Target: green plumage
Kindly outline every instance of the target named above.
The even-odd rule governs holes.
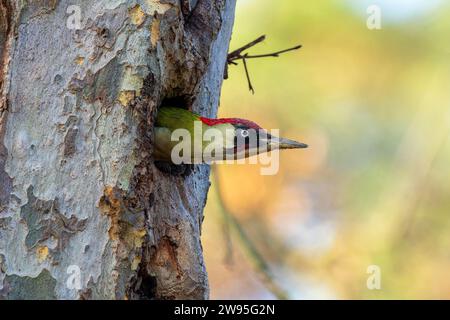
[[[155,127],[155,140],[154,157],[156,160],[171,161],[171,152],[178,143],[178,141],[172,141],[171,136],[174,131],[178,129],[184,129],[189,131],[192,139],[191,142],[193,148],[194,127],[195,122],[200,121],[200,116],[187,110],[173,107],[162,107],[158,112]],[[191,151],[193,154],[193,149]]]
[[[158,115],[156,121],[156,127],[161,127],[169,129],[171,131],[182,128],[187,130],[193,134],[194,128],[194,121],[200,121],[200,116],[187,110],[178,108],[170,107],[164,107],[159,110]]]
[[[230,136],[231,140],[227,140],[225,132],[227,129],[233,132],[234,128],[232,124],[223,123],[212,126],[203,123],[200,116],[187,110],[173,107],[164,107],[159,110],[156,121],[155,128],[155,132],[154,157],[156,160],[171,161],[171,153],[173,149],[180,141],[172,141],[171,137],[173,132],[178,129],[184,129],[189,131],[191,140],[190,142],[191,150],[191,160],[194,160],[195,155],[203,152],[204,148],[212,142],[208,141],[203,141],[203,133],[210,128],[213,128],[222,132],[223,139],[214,140],[214,144],[226,153],[226,146],[233,148],[234,136]],[[201,145],[199,150],[195,148],[195,134],[200,134],[199,138]],[[202,125],[201,126],[201,132],[197,133],[195,131],[195,123]],[[201,154],[198,158],[201,159]]]

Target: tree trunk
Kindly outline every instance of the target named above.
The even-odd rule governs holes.
[[[0,85],[1,91],[0,120],[0,299],[203,299],[208,297],[209,291],[200,238],[203,211],[209,186],[209,166],[197,165],[193,173],[185,177],[168,175],[155,168],[152,158],[152,128],[157,108],[162,104],[168,103],[191,109],[206,116],[215,116],[217,107],[234,16],[235,0],[99,0],[95,1],[73,0],[0,0]]]

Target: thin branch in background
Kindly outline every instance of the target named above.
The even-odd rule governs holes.
[[[265,37],[267,36],[263,35],[262,36],[238,49],[230,53],[229,53],[227,58],[228,64],[232,63],[233,61],[239,59],[241,56],[242,58],[242,52],[262,42],[267,38]],[[235,65],[237,64],[235,63],[234,63]]]
[[[248,67],[247,68],[246,58],[243,58],[243,62],[246,75],[248,83],[249,89],[252,93],[253,94],[255,93],[254,88],[253,88],[249,74]]]
[[[254,55],[250,55],[247,53],[243,54],[243,52],[249,49],[262,42],[267,38],[264,34],[256,39],[240,48],[228,54],[227,59],[227,63],[225,69],[224,78],[228,80],[228,65],[238,65],[237,60],[242,60],[243,62],[249,88],[249,89],[254,95],[254,89],[252,85],[248,69],[247,63],[247,59],[261,58],[274,57],[278,57],[282,54],[300,49],[303,45],[298,45],[291,48],[286,49],[271,53],[266,54]]]
[[[419,186],[413,191],[414,197],[411,197],[412,200],[405,207],[403,215],[405,217],[402,221],[400,229],[397,233],[398,237],[396,244],[403,245],[408,242],[407,239],[413,231],[414,226],[416,222],[419,209],[423,202],[425,196],[431,188],[432,173],[435,168],[440,155],[444,151],[450,136],[450,128],[445,131],[445,133],[438,144],[429,162],[425,164],[427,167],[424,173],[415,179],[414,185]]]
[[[288,296],[284,289],[279,286],[275,281],[268,264],[246,233],[237,219],[228,208],[224,200],[221,188],[219,175],[215,166],[213,166],[212,173],[219,206],[221,215],[224,220],[232,229],[236,234],[238,239],[254,265],[255,269],[260,273],[264,282],[269,290],[274,294],[277,299],[284,300],[288,299]]]
[[[224,240],[226,250],[224,258],[224,263],[228,266],[232,266],[234,263],[234,249],[233,244],[231,236],[231,232],[230,223],[228,219],[222,214],[221,216],[222,232]]]
[[[256,58],[275,57],[279,57],[279,55],[292,51],[298,50],[303,47],[301,46],[303,45],[297,45],[297,46],[279,51],[273,53],[257,55],[250,55],[246,54],[245,57],[247,59],[252,58]]]

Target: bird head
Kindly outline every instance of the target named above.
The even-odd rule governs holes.
[[[293,140],[275,136],[271,134],[253,121],[239,118],[225,118],[215,119],[200,117],[200,120],[209,128],[217,129],[222,131],[226,129],[226,132],[231,133],[231,136],[226,134],[227,138],[226,146],[224,146],[225,152],[228,154],[234,154],[234,159],[239,159],[269,151],[287,149],[307,148],[307,145]]]

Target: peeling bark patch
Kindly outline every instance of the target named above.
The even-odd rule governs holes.
[[[160,20],[158,19],[158,15],[155,15],[153,22],[151,25],[151,42],[152,48],[155,48],[160,38]]]
[[[160,14],[163,14],[168,10],[173,7],[173,4],[169,3],[161,3],[161,0],[147,0],[146,3],[146,4],[148,8],[149,14],[154,14],[152,13],[156,12]]]
[[[127,106],[128,106],[130,102],[134,100],[136,97],[136,92],[133,90],[128,90],[124,91],[121,91],[118,99],[122,106],[126,107]]]
[[[145,218],[144,211],[136,207],[137,203],[136,199],[130,196],[124,191],[116,187],[109,186],[105,187],[103,196],[99,199],[99,208],[101,213],[109,217],[110,221],[110,226],[108,232],[110,240],[109,245],[115,257],[118,261],[113,271],[115,275],[113,280],[119,292],[125,292],[129,285],[129,278],[130,272],[136,273],[140,266],[142,259],[142,248],[147,236],[147,230],[145,227]]]
[[[75,58],[74,62],[78,65],[80,65],[80,66],[84,64],[85,58],[81,56],[79,56]]]
[[[119,236],[119,217],[122,211],[122,204],[120,199],[121,197],[120,192],[111,186],[107,186],[104,191],[104,195],[101,198],[99,202],[99,207],[102,213],[110,217],[111,223],[110,229],[108,230],[110,240],[118,240]]]
[[[76,150],[76,139],[79,131],[77,127],[73,128],[68,129],[68,130],[64,139],[64,157],[68,158],[75,154]]]
[[[78,232],[83,231],[86,227],[87,219],[79,220],[74,216],[68,218],[59,212],[58,199],[46,201],[38,199],[33,195],[33,187],[31,186],[27,190],[28,198],[28,203],[21,208],[21,217],[26,223],[29,231],[25,239],[25,245],[30,249],[50,238],[53,237],[57,240],[57,250],[60,251],[66,247],[71,236]]]
[[[138,256],[136,256],[133,260],[131,266],[131,270],[136,271],[138,268],[142,260],[142,257]]]
[[[111,221],[111,225],[108,232],[111,240],[120,240],[130,249],[139,249],[141,248],[147,233],[144,227],[144,219],[143,215],[133,213],[128,210],[129,205],[124,197],[124,192],[118,188],[107,186],[104,191],[104,193],[99,202],[99,207],[101,212],[109,217]]]
[[[114,47],[118,37],[128,18],[128,10],[125,9],[125,2],[121,2],[120,8],[106,11],[103,15],[99,15],[93,20],[88,20],[85,29],[88,32],[94,32],[95,36],[93,39],[93,45],[94,45],[92,53],[88,57],[89,62],[95,62]]]
[[[95,74],[89,71],[84,79],[73,78],[69,84],[69,88],[72,93],[81,93],[82,97],[89,103],[93,103],[97,100],[103,101],[106,106],[112,105],[117,98],[117,94],[120,85],[120,81],[123,77],[122,72],[122,68],[118,65],[117,58],[113,58],[108,64]]]
[[[36,251],[36,254],[38,262],[41,263],[46,260],[49,254],[49,250],[47,246],[39,246]]]
[[[31,1],[27,1],[27,5],[23,7],[23,10],[21,16],[21,22],[24,23],[28,22],[29,20],[42,15],[51,13],[54,9],[55,10],[59,2],[59,0],[35,0]]]
[[[55,289],[56,285],[56,280],[51,275],[48,270],[44,269],[38,276],[34,278],[26,276],[22,277],[17,275],[7,275],[4,280],[3,288],[0,292],[0,299],[3,298],[11,300],[52,300],[56,299]]]
[[[131,21],[134,25],[141,26],[143,22],[144,22],[146,17],[145,12],[141,9],[140,5],[137,5],[135,6],[129,10],[129,13]]]

